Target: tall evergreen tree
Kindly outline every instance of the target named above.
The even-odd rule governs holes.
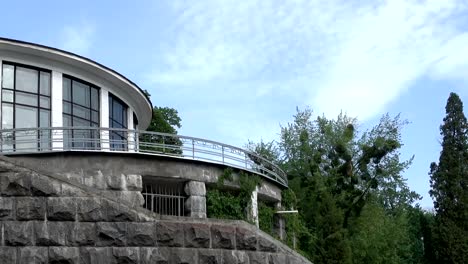
[[[430,194],[434,201],[434,207],[436,212],[434,232],[435,246],[438,263],[468,263],[468,135],[468,125],[467,120],[463,112],[463,103],[457,94],[451,93],[448,99],[446,107],[446,115],[440,128],[442,137],[442,149],[438,164],[433,162],[430,167],[430,177],[431,189]]]

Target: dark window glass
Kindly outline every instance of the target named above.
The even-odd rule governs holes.
[[[64,76],[63,79],[63,125],[67,127],[99,127],[99,89],[85,82],[72,77]],[[99,149],[99,131],[90,129],[72,129],[65,133],[66,143],[64,143],[64,148],[87,149]]]
[[[73,103],[78,104],[89,107],[90,105],[90,88],[89,86],[73,80],[72,85],[72,92],[73,100],[72,98]]]
[[[48,72],[40,72],[40,93],[43,95],[50,95],[51,85],[50,86],[51,80],[51,74]]]
[[[109,93],[109,123],[111,128],[119,128],[126,129],[127,127],[126,117],[127,113],[127,105],[120,100],[116,97]],[[127,133],[123,131],[111,131],[110,135],[111,147],[112,150],[127,150]]]
[[[71,80],[67,78],[64,77],[63,80],[63,100],[71,101]]]
[[[2,66],[2,129],[15,128],[27,128],[50,127],[51,123],[50,116],[51,75],[50,71],[45,70],[29,66],[20,65],[14,63],[4,62]],[[26,131],[17,131],[10,134],[11,144],[11,150],[35,151],[40,150],[50,149],[50,131],[44,130],[30,130]]]

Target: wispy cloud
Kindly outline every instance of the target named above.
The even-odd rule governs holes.
[[[454,78],[466,78],[468,74],[468,34],[462,26],[467,22],[467,7],[464,0],[449,0],[433,1],[429,0],[353,1],[338,0],[334,1],[266,1],[262,0],[242,1],[229,0],[213,1],[176,1],[172,7],[178,15],[169,31],[174,33],[171,43],[162,51],[164,55],[148,75],[150,80],[162,88],[197,89],[196,93],[212,94],[213,84],[224,83],[222,96],[236,98],[241,94],[257,97],[276,96],[278,103],[287,96],[296,97],[296,102],[302,105],[309,105],[318,113],[334,115],[343,110],[363,120],[371,118],[385,110],[386,106],[409,88],[420,78],[426,76],[439,79]],[[237,86],[238,83],[253,84]]]
[[[86,55],[90,48],[92,44],[95,32],[95,27],[91,24],[86,22],[86,23],[83,22],[78,24],[72,25],[68,25],[64,27],[61,36],[61,47],[65,50],[70,51],[76,53],[80,55]]]

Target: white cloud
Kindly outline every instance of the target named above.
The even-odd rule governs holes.
[[[468,74],[468,35],[460,25],[466,24],[467,7],[464,0],[443,0],[439,1],[421,0],[358,1],[354,3],[345,0],[327,1],[267,1],[263,0],[241,1],[231,0],[213,1],[176,1],[173,7],[179,15],[170,29],[174,34],[170,45],[163,51],[164,55],[149,75],[151,81],[161,87],[167,86],[188,89],[199,87],[197,93],[205,92],[209,94],[213,83],[252,83],[257,86],[245,85],[224,93],[226,97],[239,94],[261,97],[277,94],[299,94],[303,104],[309,104],[316,112],[334,115],[343,110],[363,121],[385,111],[385,106],[394,100],[420,78],[426,75],[439,79],[454,78],[466,78]]]
[[[89,50],[92,44],[95,32],[95,28],[92,24],[86,23],[81,23],[74,25],[69,25],[65,26],[62,32],[61,39],[61,46],[64,50],[68,51],[73,52],[80,55],[85,55]]]

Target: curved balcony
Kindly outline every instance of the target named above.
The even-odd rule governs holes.
[[[167,156],[183,159],[197,160],[212,163],[220,164],[254,173],[286,187],[288,186],[286,174],[277,166],[270,161],[252,152],[233,146],[205,139],[163,133],[133,130],[95,127],[49,127],[47,128],[36,128],[6,129],[0,130],[0,152],[5,155],[45,152],[74,151],[100,151],[133,152]]]

